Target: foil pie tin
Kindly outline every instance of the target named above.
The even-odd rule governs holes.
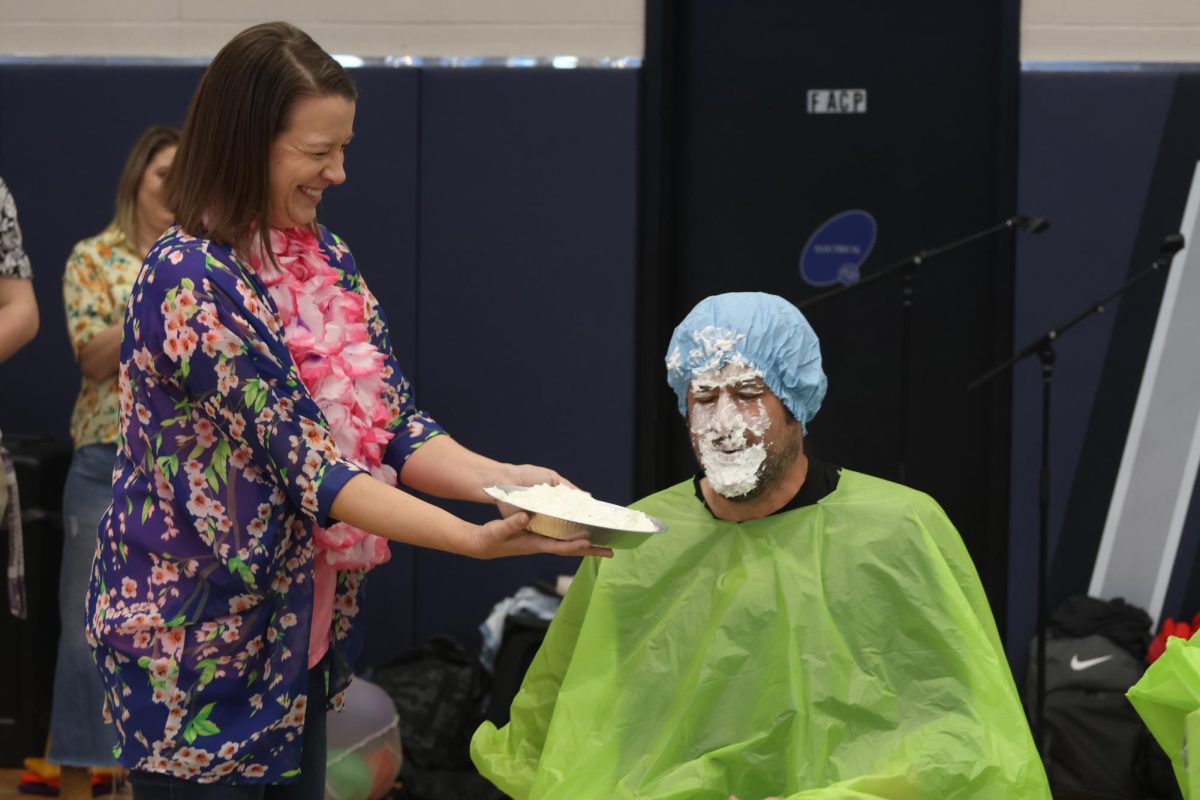
[[[485,488],[485,492],[496,501],[503,514],[507,516],[518,510],[524,511],[531,516],[527,529],[538,534],[561,540],[570,540],[586,536],[593,545],[615,549],[633,549],[656,535],[666,531],[667,527],[661,520],[639,511],[654,524],[654,531],[631,531],[597,525],[593,523],[559,517],[537,511],[520,503],[519,493],[528,487],[505,485]],[[624,508],[598,500],[594,502],[617,508]],[[497,489],[509,496],[502,495],[493,489]]]

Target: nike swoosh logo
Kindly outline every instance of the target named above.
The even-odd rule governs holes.
[[[1078,655],[1073,655],[1070,664],[1071,669],[1075,671],[1082,671],[1110,660],[1114,657],[1111,654],[1084,660],[1080,660]]]

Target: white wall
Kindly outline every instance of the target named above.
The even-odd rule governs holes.
[[[643,0],[0,0],[0,55],[212,56],[235,33],[257,22],[282,18],[303,28],[330,52],[364,55],[464,56],[571,55],[590,57],[643,55]]]
[[[329,51],[365,55],[470,56],[508,56],[515,55],[642,56],[643,48],[644,0],[0,0],[0,54],[45,55],[91,55],[210,56],[231,36],[248,25],[270,19],[286,19],[304,28]],[[1021,58],[1025,60],[1200,62],[1200,0],[1023,0]]]
[[[1021,60],[1176,62],[1200,62],[1200,0],[1023,0],[1022,15]]]

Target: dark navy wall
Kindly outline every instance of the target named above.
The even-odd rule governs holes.
[[[346,184],[327,193],[321,220],[346,240],[388,317],[398,360],[415,383],[417,401],[467,446],[502,460],[547,464],[606,500],[632,501],[633,407],[632,376],[638,73],[613,70],[425,70],[379,68],[353,70],[360,93]],[[193,66],[0,63],[0,173],[13,191],[34,269],[42,326],[37,340],[0,369],[0,426],[7,434],[36,433],[63,440],[80,378],[65,335],[60,283],[65,261],[75,241],[98,232],[110,220],[118,173],[137,133],[150,123],[181,124],[202,68]],[[574,571],[575,562],[549,558],[482,563],[393,544],[393,559],[368,580],[366,663],[381,663],[422,638],[445,632],[468,640],[493,604],[528,581]],[[481,520],[494,516],[494,509],[464,506],[455,510]]]
[[[637,75],[629,72],[549,72],[444,69],[422,71],[418,376],[421,403],[468,446],[508,462],[546,464],[598,496],[632,502],[633,418],[633,291],[635,276]],[[481,621],[494,599],[512,593],[532,571],[546,579],[577,565],[548,557],[496,563],[471,562],[429,550],[417,554],[418,606],[445,612],[416,620],[418,639],[436,631],[444,619]],[[456,582],[430,578],[444,574],[453,560]]]
[[[1019,207],[1051,218],[1051,231],[1019,244],[1013,346],[1018,347],[1070,318],[1150,264],[1164,235],[1179,229],[1188,186],[1200,151],[1200,72],[1163,68],[1144,71],[1033,69],[1024,71],[1021,88]],[[1070,331],[1058,344],[1051,429],[1052,464],[1050,610],[1071,595],[1087,591],[1162,294],[1163,279],[1150,279],[1107,310]],[[1019,366],[1013,383],[1013,421],[1010,580],[1007,640],[1010,656],[1020,676],[1035,623],[1038,462],[1041,379],[1036,362]],[[1186,526],[1164,615],[1191,614],[1197,601],[1192,573],[1200,524],[1195,507]]]
[[[354,254],[368,285],[379,300],[388,320],[394,353],[406,375],[415,379],[417,368],[416,342],[418,335],[417,270],[418,237],[417,180],[419,173],[419,75],[418,71],[366,67],[352,73],[358,89],[354,139],[347,153],[347,183],[329,192],[321,210],[322,222],[345,239]],[[391,542],[392,560],[376,569],[367,582],[365,612],[368,635],[362,656],[369,664],[385,661],[412,643],[414,610],[414,547]]]
[[[367,68],[353,72],[361,93],[346,185],[328,193],[322,219],[347,240],[390,319],[398,358],[416,384],[418,402],[467,445],[503,460],[545,463],[605,498],[632,500],[635,196],[638,74],[620,71],[490,70],[402,70]],[[1018,208],[1052,218],[1053,228],[1040,238],[1020,238],[1015,278],[1014,347],[1073,314],[1148,262],[1157,239],[1178,226],[1192,163],[1200,156],[1199,77],[1186,71],[1108,72],[1027,69],[1022,76]],[[10,433],[42,433],[64,441],[78,379],[64,330],[59,281],[70,246],[107,223],[121,161],[138,131],[150,123],[179,124],[201,69],[194,67],[0,63],[0,172],[14,191],[34,268],[43,324],[37,341],[0,369],[0,426]],[[1148,285],[1136,302],[1123,304],[1073,330],[1059,345],[1053,430],[1054,489],[1052,601],[1086,590],[1161,289]],[[377,663],[435,632],[469,637],[491,604],[524,582],[572,570],[573,563],[546,558],[482,563],[394,545],[394,558],[369,582],[367,660]],[[1036,367],[1028,363],[1017,370],[1013,386],[1011,538],[1006,636],[1018,673],[1033,629],[1039,384]],[[1165,613],[1190,615],[1200,603],[1195,555],[1200,537],[1200,514],[1193,503]]]
[[[201,69],[197,67],[161,67],[73,65],[5,65],[0,68],[0,173],[15,196],[27,251],[33,263],[41,323],[37,339],[0,367],[0,428],[10,433],[37,433],[68,441],[68,422],[81,379],[68,342],[61,292],[61,278],[65,262],[75,242],[98,232],[112,219],[115,190],[124,160],[139,132],[150,124],[181,125]]]

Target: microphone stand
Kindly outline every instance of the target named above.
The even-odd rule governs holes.
[[[1185,244],[1182,234],[1171,234],[1165,238],[1159,249],[1160,256],[1147,268],[1137,273],[1116,290],[1086,308],[1063,324],[1049,330],[1002,363],[989,370],[970,384],[968,391],[987,383],[1025,358],[1035,355],[1040,359],[1042,379],[1041,428],[1041,458],[1038,495],[1039,510],[1036,630],[1036,655],[1037,671],[1033,733],[1037,748],[1044,760],[1047,756],[1045,721],[1046,674],[1047,589],[1049,522],[1051,491],[1050,450],[1050,417],[1053,375],[1056,358],[1055,343],[1064,333],[1092,315],[1104,313],[1108,304],[1148,276],[1167,270],[1173,257]]]
[[[912,310],[915,292],[915,269],[927,261],[966,245],[1007,230],[1023,228],[1036,235],[1048,229],[1049,223],[1045,218],[1018,215],[967,236],[928,250],[921,250],[912,255],[886,265],[854,283],[837,287],[811,297],[796,305],[802,311],[853,290],[870,284],[901,271],[901,333],[900,384],[898,408],[899,429],[897,481],[907,483],[907,454],[910,422],[911,348]]]

